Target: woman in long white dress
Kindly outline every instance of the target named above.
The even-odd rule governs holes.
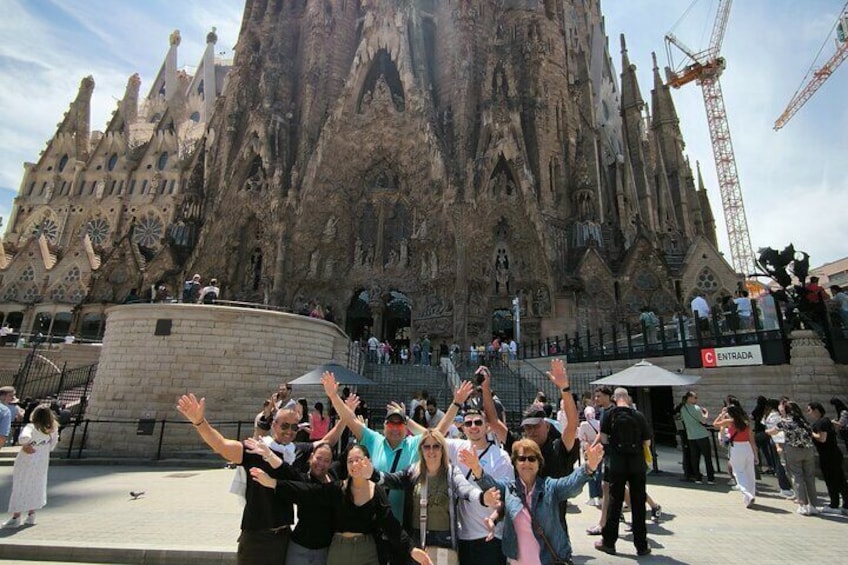
[[[23,511],[29,512],[24,522],[27,525],[34,525],[36,521],[36,511],[44,507],[47,501],[47,477],[51,451],[55,448],[58,442],[58,428],[55,417],[48,404],[42,404],[33,411],[30,418],[30,423],[26,425],[20,435],[19,440],[22,447],[15,460],[13,471],[13,483],[8,510],[13,516],[1,525],[5,528],[15,528],[21,526],[21,515]]]

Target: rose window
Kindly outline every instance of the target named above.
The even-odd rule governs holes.
[[[52,218],[46,217],[34,226],[32,232],[33,237],[37,239],[42,235],[44,235],[50,243],[56,243],[58,236],[59,230],[58,226]]]
[[[708,270],[704,268],[699,275],[696,284],[698,288],[707,292],[713,292],[719,288],[719,284],[714,275]]]
[[[69,301],[72,303],[77,304],[81,303],[86,297],[86,291],[80,287],[76,287],[70,295]]]
[[[34,302],[35,299],[38,293],[35,285],[31,285],[24,291],[23,296],[23,302]]]
[[[34,270],[32,266],[27,266],[21,273],[19,277],[20,281],[28,282],[34,280],[35,276]]]
[[[81,273],[79,267],[74,266],[72,269],[70,269],[64,277],[65,282],[74,282],[79,281],[81,277]]]
[[[161,220],[154,215],[149,215],[140,219],[136,224],[133,239],[136,244],[146,247],[155,247],[159,242],[163,235],[163,226]]]
[[[86,225],[86,231],[92,243],[96,245],[101,245],[105,242],[110,230],[110,226],[107,220],[100,218],[96,218],[89,221]]]
[[[18,290],[16,286],[12,285],[7,288],[3,296],[3,300],[8,302],[15,301],[17,298]]]
[[[51,297],[51,302],[61,302],[65,301],[66,295],[66,290],[64,286],[60,286],[52,290]]]

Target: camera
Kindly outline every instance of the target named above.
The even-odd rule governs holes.
[[[485,379],[486,374],[486,370],[484,366],[480,366],[475,372],[475,381],[477,386],[481,386]]]

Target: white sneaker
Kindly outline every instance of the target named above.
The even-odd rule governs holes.
[[[799,505],[796,511],[799,515],[808,516],[810,515],[809,508],[808,510],[808,505]]]
[[[827,506],[825,506],[820,509],[821,514],[832,515],[841,515],[842,513],[841,509],[837,507],[835,508]]]
[[[2,528],[17,528],[21,526],[21,522],[19,517],[12,517],[2,523]]]
[[[816,515],[820,514],[820,512],[818,508],[811,504],[807,504],[808,515]]]
[[[35,525],[36,523],[36,515],[37,514],[33,513],[32,514],[28,514],[24,522],[25,525]]]
[[[789,489],[790,490],[781,490],[779,494],[783,497],[789,499],[791,499],[795,497],[795,493],[793,490]]]

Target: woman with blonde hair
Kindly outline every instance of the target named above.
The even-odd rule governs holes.
[[[403,489],[406,493],[404,500],[404,527],[425,550],[435,565],[456,565],[458,561],[458,543],[459,515],[456,507],[458,500],[476,501],[482,506],[495,506],[494,491],[485,495],[483,491],[468,481],[459,468],[450,463],[446,438],[438,430],[427,430],[422,433],[419,445],[419,461],[405,470],[393,473],[376,472],[373,478],[381,485],[391,489]]]
[[[586,449],[586,462],[567,476],[559,479],[538,476],[544,462],[539,446],[533,440],[521,439],[512,445],[512,459],[516,472],[516,479],[508,481],[499,481],[484,473],[475,450],[465,450],[460,453],[460,461],[471,469],[472,476],[481,488],[496,488],[504,502],[505,522],[502,549],[510,564],[533,564],[550,565],[556,563],[571,563],[572,547],[558,510],[561,502],[578,494],[595,473],[603,457],[603,447],[600,443]]]
[[[50,453],[58,443],[58,426],[54,415],[48,404],[42,404],[35,408],[30,416],[30,422],[22,430],[19,440],[22,447],[14,462],[12,491],[9,503],[9,511],[13,516],[2,524],[2,528],[16,528],[22,526],[20,518],[23,511],[27,510],[28,514],[23,523],[27,525],[34,525],[36,521],[36,511],[44,507],[47,501],[47,481]]]

